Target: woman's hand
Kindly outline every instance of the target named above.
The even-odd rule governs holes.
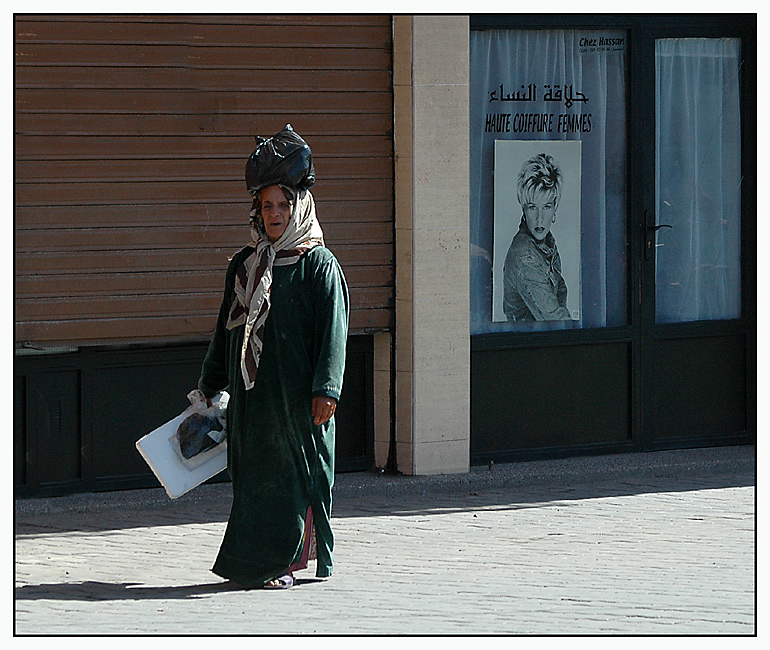
[[[319,396],[312,399],[312,413],[315,425],[319,425],[328,422],[334,414],[336,409],[337,401],[333,398],[325,396]]]

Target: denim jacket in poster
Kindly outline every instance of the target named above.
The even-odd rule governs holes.
[[[503,269],[504,285],[503,310],[508,320],[523,321],[531,320],[546,321],[572,319],[566,306],[567,296],[567,287],[562,275],[561,262],[555,239],[550,231],[543,242],[537,242],[530,233],[523,218],[518,232],[514,237],[507,253]]]

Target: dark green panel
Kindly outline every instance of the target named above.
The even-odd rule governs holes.
[[[747,428],[746,348],[744,336],[722,336],[703,338],[690,338],[656,341],[654,359],[655,384],[654,389],[655,418],[653,435],[656,439],[693,436],[716,437],[744,433]]]
[[[14,437],[13,441],[14,447],[14,485],[20,485],[27,482],[26,461],[26,429],[25,406],[26,400],[25,377],[14,376]]]
[[[373,370],[373,339],[369,336],[349,336],[346,354],[346,363],[343,387],[335,417],[336,429],[336,466],[339,471],[370,469],[373,465],[373,396],[372,392]]]
[[[471,456],[476,462],[489,453],[601,443],[624,442],[631,439],[631,392],[629,343],[612,343],[523,348],[519,349],[474,351],[471,356]]]
[[[201,362],[205,353],[205,346],[200,353],[200,361],[181,358],[175,350],[158,350],[155,354],[155,362],[129,355],[125,358],[94,371],[92,418],[92,438],[93,472],[95,478],[148,474],[150,470],[135,448],[135,441],[180,413],[190,404],[185,395],[197,386]]]
[[[115,489],[156,486],[158,482],[135,448],[136,440],[176,416],[188,406],[187,393],[196,387],[201,365],[208,346],[202,343],[176,346],[113,348],[88,348],[68,353],[18,355],[15,361],[14,398],[14,483],[17,494],[27,496],[38,494],[54,495],[94,489]],[[345,380],[337,415],[337,470],[342,472],[369,469],[373,464],[372,336],[354,336],[349,339]],[[225,472],[213,480],[227,480]]]
[[[27,378],[27,388],[28,410],[26,414],[27,422],[27,431],[35,431],[34,441],[27,441],[36,479],[40,484],[76,481],[81,478],[80,394],[79,387],[79,373],[75,370],[56,372],[41,372]]]

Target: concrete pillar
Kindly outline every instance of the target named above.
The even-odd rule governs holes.
[[[404,473],[425,474],[466,472],[469,468],[470,396],[469,279],[469,148],[469,22],[467,16],[394,16],[394,73],[396,189],[396,414],[398,466]]]

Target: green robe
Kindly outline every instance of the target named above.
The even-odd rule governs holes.
[[[225,388],[231,396],[227,411],[228,445],[228,469],[233,485],[233,503],[225,535],[212,572],[246,586],[258,586],[280,574],[301,557],[306,510],[311,506],[317,541],[317,577],[328,577],[333,571],[333,537],[330,521],[334,475],[335,441],[334,418],[319,427],[312,422],[312,396],[328,396],[339,399],[343,378],[349,309],[348,293],[344,275],[333,253],[318,245],[293,265],[273,267],[270,311],[264,327],[263,347],[253,388],[247,391],[239,368],[244,324],[229,331],[225,328],[233,299],[236,270],[254,248],[247,247],[234,256],[228,268],[224,297],[214,334],[202,367],[199,387],[209,398]]]

